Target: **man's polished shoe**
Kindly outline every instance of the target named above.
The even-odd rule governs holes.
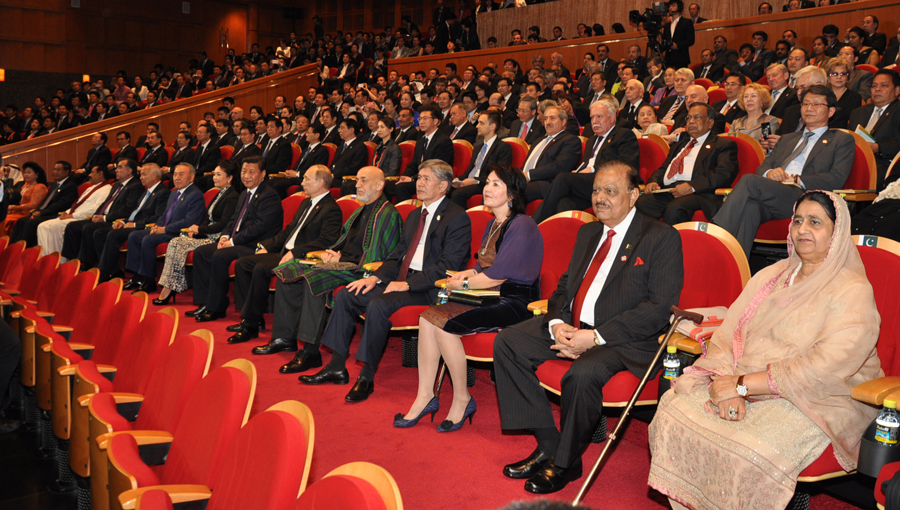
[[[320,353],[310,354],[304,354],[303,352],[299,352],[291,361],[279,368],[279,372],[287,374],[303,372],[313,368],[317,368],[323,366],[322,358]]]
[[[206,305],[200,305],[199,307],[193,310],[185,312],[185,316],[192,317],[196,317],[206,312],[208,310],[207,309]]]
[[[156,282],[152,279],[148,279],[142,283],[136,288],[135,288],[133,293],[136,292],[154,293],[158,290],[158,286]]]
[[[537,494],[548,494],[557,492],[565,487],[568,483],[581,477],[582,473],[582,463],[580,459],[573,467],[563,468],[555,465],[552,458],[542,469],[528,479],[525,485],[525,490]]]
[[[208,322],[223,318],[227,315],[224,311],[220,312],[206,310],[201,314],[196,316],[195,319],[198,322]]]
[[[546,454],[539,446],[527,458],[521,461],[507,465],[503,468],[503,473],[506,477],[516,479],[527,479],[542,469],[550,459],[550,455]]]
[[[131,291],[141,287],[142,283],[139,278],[132,278],[122,286],[122,291]]]
[[[352,388],[345,397],[345,401],[349,403],[358,403],[366,400],[374,391],[374,382],[364,377],[360,376]]]
[[[311,376],[300,376],[299,381],[305,384],[312,385],[319,385],[327,383],[331,383],[339,385],[349,384],[349,376],[346,368],[336,371],[331,370],[326,367],[326,368]]]
[[[245,328],[251,328],[253,325],[247,319],[242,319],[240,323],[231,325],[226,328],[226,330],[232,332],[236,332],[240,331]],[[260,318],[256,327],[259,330],[265,330],[265,322],[264,318]]]
[[[242,343],[258,337],[258,331],[254,330],[242,330],[233,335],[227,339],[227,343],[231,344]],[[254,351],[255,354],[255,348]]]
[[[280,352],[296,352],[298,348],[296,340],[290,340],[279,338],[271,340],[268,344],[260,346],[254,347],[251,352],[257,355],[265,355],[274,354]],[[258,335],[258,331],[254,329],[247,329],[237,334],[239,335],[245,333],[252,335],[251,338],[256,338]]]

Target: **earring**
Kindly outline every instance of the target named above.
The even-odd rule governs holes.
[[[511,201],[508,201],[508,208],[512,209],[510,208],[512,208],[512,204]]]

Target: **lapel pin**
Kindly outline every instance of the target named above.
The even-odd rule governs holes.
[[[627,261],[627,256],[624,255],[619,259],[623,262]]]
[[[823,144],[827,144],[828,142],[827,140],[823,140],[822,142]]]
[[[626,245],[626,249],[630,249],[631,247],[630,243]]]
[[[705,147],[707,149],[711,149],[711,147],[708,143]]]
[[[436,218],[436,221],[440,221],[441,217],[439,214]]]

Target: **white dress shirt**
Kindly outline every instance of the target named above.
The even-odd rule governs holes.
[[[421,236],[418,244],[414,249],[414,254],[409,266],[410,270],[420,271],[423,269],[425,253],[425,245],[430,226],[436,214],[436,212],[445,197],[442,197],[427,207],[423,207],[423,210],[427,210],[428,214],[426,218],[422,236]]]
[[[697,138],[694,146],[688,154],[684,156],[683,167],[683,173],[674,175],[670,180],[667,176],[672,164],[667,167],[663,182],[664,186],[670,186],[677,182],[686,182],[691,180],[694,167],[698,153],[708,137],[711,131],[708,131],[707,133]],[[686,145],[673,160],[673,162],[687,149]]]

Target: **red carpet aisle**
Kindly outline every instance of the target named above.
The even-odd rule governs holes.
[[[295,375],[279,374],[278,367],[292,358],[292,354],[282,353],[269,356],[254,356],[249,351],[253,347],[269,340],[272,315],[266,315],[267,330],[261,333],[261,340],[235,345],[226,344],[229,334],[224,328],[240,320],[239,315],[230,308],[226,319],[200,324],[182,314],[178,334],[185,334],[200,328],[210,329],[215,335],[214,368],[241,356],[255,362],[259,376],[253,414],[261,412],[271,405],[285,399],[297,399],[312,408],[316,424],[315,450],[309,479],[311,484],[336,467],[351,461],[369,461],[385,467],[397,480],[406,508],[410,510],[466,509],[483,510],[499,508],[513,501],[535,498],[523,490],[524,481],[507,479],[502,474],[502,465],[528,456],[536,445],[530,435],[501,435],[496,393],[487,370],[477,370],[477,384],[469,390],[479,405],[471,427],[467,422],[458,433],[438,434],[435,429],[448,413],[452,393],[448,377],[441,395],[442,408],[432,424],[424,419],[412,429],[397,429],[391,426],[396,412],[406,412],[415,394],[417,369],[401,367],[400,337],[392,338],[376,378],[374,394],[364,403],[350,405],[343,400],[350,386],[327,385],[315,387],[302,385]],[[646,485],[649,463],[647,424],[634,419],[586,498],[585,504],[606,510],[668,508],[667,500]],[[833,510],[856,508],[821,494],[812,499],[812,508]],[[580,480],[553,497],[571,502],[580,488]],[[192,309],[190,291],[178,297],[177,308],[182,312]],[[585,463],[592,465],[599,455],[602,445],[592,445],[584,456]],[[361,367],[348,362],[351,381],[356,379]],[[351,347],[351,358],[355,353],[359,339],[357,335]],[[323,350],[325,364],[331,355]],[[609,420],[611,431],[616,420]]]

